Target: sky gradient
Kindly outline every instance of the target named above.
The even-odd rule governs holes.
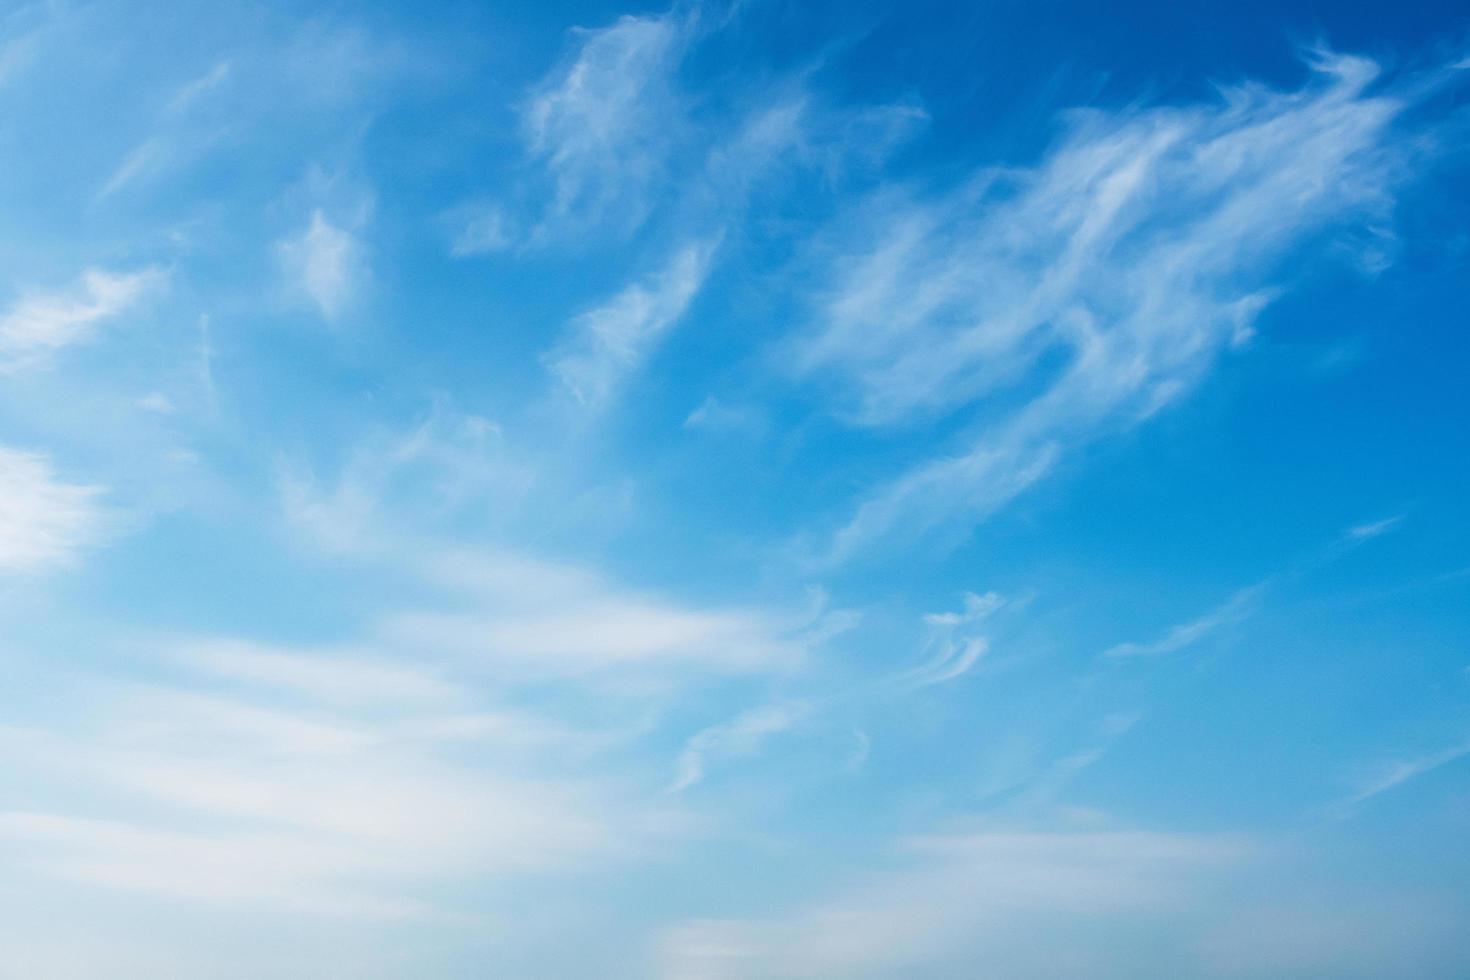
[[[682,980],[1140,978],[1459,978],[1470,974],[1470,306],[1470,9],[1458,4],[691,1],[645,8],[589,3],[44,2],[0,6],[0,980],[182,977]]]

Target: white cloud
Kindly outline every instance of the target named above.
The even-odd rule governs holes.
[[[679,756],[676,775],[670,787],[671,792],[682,792],[704,779],[709,760],[735,758],[754,754],[767,739],[790,729],[809,712],[803,704],[776,704],[748,710],[729,722],[704,729],[689,738]]]
[[[330,222],[321,210],[313,211],[307,228],[298,235],[278,243],[278,254],[290,283],[313,303],[325,319],[334,320],[347,310],[366,284],[369,274],[363,247],[354,233]]]
[[[647,282],[629,285],[605,304],[582,314],[573,321],[570,336],[544,357],[548,367],[581,404],[598,408],[610,400],[624,379],[635,371],[661,339],[682,317],[704,281],[717,240],[690,245],[679,250],[660,273]]]
[[[848,395],[841,413],[864,426],[912,425],[967,409],[980,419],[952,454],[923,463],[872,495],[834,539],[829,557],[837,560],[880,541],[973,524],[1005,504],[1050,470],[1063,453],[1114,428],[1135,424],[1185,392],[1208,370],[1220,350],[1248,341],[1257,315],[1273,296],[1274,261],[1328,226],[1383,213],[1397,170],[1389,130],[1404,104],[1390,95],[1367,95],[1377,67],[1361,58],[1322,58],[1317,83],[1299,92],[1274,92],[1257,85],[1226,91],[1221,104],[1078,115],[1061,142],[1030,170],[981,170],[959,189],[935,198],[887,190],[870,201],[847,233],[853,238],[823,294],[816,328],[797,344],[794,357],[802,373],[834,377]]]
[[[80,549],[97,542],[104,529],[103,515],[99,500],[103,492],[101,487],[65,483],[56,478],[50,459],[44,455],[0,446],[0,572],[31,572],[68,563]]]
[[[672,82],[689,25],[672,13],[653,17],[624,16],[607,28],[579,31],[582,42],[574,61],[546,78],[532,94],[523,116],[529,154],[544,164],[554,183],[553,203],[540,235],[566,226],[585,227],[609,221],[623,230],[632,230],[647,216],[649,202],[682,126],[683,112]]]
[[[182,85],[167,104],[161,125],[157,131],[139,141],[125,156],[95,195],[95,200],[99,202],[139,182],[156,181],[164,174],[183,165],[205,153],[218,138],[217,132],[181,128],[182,116],[226,80],[230,72],[230,62],[219,62],[206,73]]]
[[[1177,652],[1193,645],[1210,634],[1224,627],[1241,621],[1253,612],[1269,583],[1261,582],[1237,592],[1218,607],[1193,620],[1173,626],[1159,639],[1149,642],[1126,642],[1118,644],[1104,651],[1103,656],[1110,659],[1159,656]]]
[[[11,79],[25,70],[36,61],[44,27],[35,27],[27,31],[18,31],[0,39],[0,88],[9,83]],[[39,12],[36,8],[22,8],[6,17],[12,24],[25,19],[27,15]]]
[[[1359,804],[1397,788],[1411,781],[1470,755],[1470,738],[1433,753],[1415,758],[1396,760],[1377,767],[1363,778],[1353,793],[1338,809],[1342,812],[1346,812]]]
[[[866,877],[832,898],[763,919],[692,921],[672,931],[661,944],[661,975],[669,980],[756,980],[976,974],[1016,977],[1136,975],[1137,961],[1128,961],[1125,938],[1192,896],[1214,870],[1236,863],[1247,851],[1241,843],[1230,839],[1142,832],[981,832],[914,839],[905,843],[905,869]]]
[[[169,102],[168,107],[171,112],[178,112],[186,110],[199,100],[225,83],[232,71],[231,61],[223,60],[215,64],[205,73],[184,83]]]
[[[493,203],[482,202],[453,209],[445,219],[460,226],[451,246],[451,255],[458,258],[496,252],[509,248],[514,242],[509,220],[503,208]]]
[[[614,591],[565,596],[561,602],[543,608],[512,606],[497,613],[401,613],[386,617],[382,635],[394,645],[455,653],[497,666],[502,679],[597,674],[617,670],[691,671],[697,675],[777,670],[798,664],[806,647],[798,626],[748,611],[692,609],[657,599]]]
[[[344,466],[333,478],[321,479],[307,466],[283,464],[279,485],[282,509],[288,521],[302,533],[304,542],[326,551],[365,554],[392,550],[405,528],[394,526],[393,518],[409,514],[440,518],[468,501],[481,505],[493,495],[511,499],[524,490],[529,477],[525,466],[507,454],[497,424],[482,416],[460,412],[438,401],[423,420],[409,429],[376,431],[351,450]]]
[[[987,640],[976,633],[978,626],[1005,603],[997,593],[991,592],[981,595],[966,592],[962,611],[927,615],[923,618],[931,632],[921,653],[928,656],[925,662],[902,676],[905,682],[920,687],[951,681],[969,672],[988,650]]]
[[[1349,538],[1353,540],[1366,540],[1380,536],[1396,529],[1405,520],[1405,515],[1400,514],[1380,520],[1351,527],[1347,533]]]
[[[765,425],[765,419],[752,408],[728,405],[713,396],[709,396],[683,420],[682,429],[723,433],[760,431]]]
[[[296,692],[320,703],[350,705],[440,703],[454,700],[457,692],[453,686],[423,670],[410,668],[348,651],[344,653],[310,652],[268,647],[242,641],[200,640],[185,645],[179,655],[185,663],[221,678],[232,679],[265,688]]]
[[[98,200],[111,196],[160,165],[166,151],[165,143],[156,138],[147,138],[129,152],[97,193]]]
[[[137,406],[146,411],[162,415],[172,414],[175,410],[174,404],[167,396],[160,392],[152,392],[136,400]]]
[[[36,365],[58,350],[88,341],[101,323],[118,316],[133,306],[164,278],[161,270],[150,268],[124,273],[93,268],[83,272],[78,288],[65,292],[49,293],[35,292],[24,295],[0,318],[0,373],[10,373]]]
[[[52,730],[0,729],[0,749],[9,779],[28,788],[21,808],[0,809],[0,859],[12,869],[136,893],[220,904],[358,917],[450,914],[449,905],[423,897],[435,885],[489,880],[606,860],[637,851],[661,817],[588,759],[607,737],[583,734],[538,714],[486,708],[470,689],[452,688],[434,672],[380,656],[346,657],[259,647],[235,641],[192,641],[167,660],[192,670],[189,686],[156,686],[95,678],[75,703],[64,696],[50,709]],[[82,798],[65,790],[80,781],[90,788]]]

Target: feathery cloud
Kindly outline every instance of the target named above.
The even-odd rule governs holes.
[[[965,593],[962,611],[930,614],[923,618],[930,631],[922,653],[927,655],[927,661],[903,675],[906,683],[921,687],[951,681],[969,672],[988,650],[987,640],[976,632],[978,626],[1005,603],[1001,596],[993,592],[983,594]]]
[[[1380,795],[1470,755],[1470,738],[1436,752],[1415,758],[1397,760],[1381,766],[1361,782],[1358,787],[1339,809],[1347,810]]]
[[[0,318],[0,373],[13,373],[39,364],[60,349],[87,342],[105,321],[115,318],[134,306],[165,277],[161,269],[147,268],[125,273],[93,268],[83,272],[78,287],[66,292],[33,292],[22,296]]]
[[[292,286],[310,300],[326,320],[333,321],[349,308],[370,276],[362,244],[354,233],[329,221],[320,208],[312,212],[308,226],[301,233],[278,242],[277,251],[285,273]]]
[[[1261,582],[1238,591],[1219,606],[1193,620],[1173,626],[1159,639],[1149,642],[1124,642],[1105,650],[1102,656],[1109,659],[1122,659],[1142,657],[1154,657],[1174,653],[1192,646],[1209,635],[1227,626],[1240,622],[1255,610],[1270,582]]]
[[[101,487],[66,483],[57,478],[49,458],[41,454],[0,446],[0,572],[31,572],[66,564],[82,549],[96,542],[104,531],[104,519],[99,499],[103,492]]]
[[[765,919],[692,921],[670,931],[661,944],[662,977],[672,980],[839,978],[972,972],[979,956],[996,972],[1009,976],[1053,976],[1071,973],[1070,964],[1086,962],[1093,973],[1106,976],[1109,955],[1096,938],[1099,922],[1110,924],[1109,941],[1194,895],[1198,885],[1240,861],[1250,850],[1240,840],[1141,832],[982,832],[910,839],[901,850],[907,867],[859,879],[838,895]],[[1037,934],[1069,937],[1061,942],[1036,944]]]
[[[595,409],[607,404],[625,378],[634,373],[665,334],[679,322],[702,285],[718,243],[717,239],[682,247],[656,276],[646,282],[629,285],[605,304],[579,315],[573,322],[570,335],[544,357],[548,368],[582,405]]]
[[[952,454],[924,462],[870,496],[834,538],[829,557],[835,561],[885,540],[945,528],[956,531],[983,519],[1046,474],[1062,454],[1110,430],[1135,424],[1182,395],[1207,372],[1221,350],[1246,343],[1275,289],[1271,263],[1333,225],[1381,215],[1388,208],[1401,157],[1389,134],[1406,101],[1391,94],[1369,94],[1378,67],[1363,58],[1323,55],[1314,64],[1318,80],[1298,92],[1276,92],[1257,85],[1226,91],[1220,104],[1077,114],[1062,142],[1029,170],[984,169],[955,191],[929,200],[908,191],[884,191],[869,202],[851,233],[858,245],[836,264],[813,330],[795,346],[801,372],[834,377],[848,394],[844,415],[863,426],[911,424],[970,410],[983,418]]]
[[[807,714],[807,706],[800,704],[775,704],[745,711],[730,722],[705,728],[688,739],[678,758],[676,775],[668,790],[674,793],[682,792],[704,779],[709,762],[713,759],[728,759],[754,754],[767,739],[790,729]]]
[[[1360,541],[1378,537],[1394,530],[1404,521],[1406,515],[1400,514],[1380,520],[1354,526],[1348,529],[1347,536],[1354,541]]]
[[[629,232],[646,218],[651,194],[680,131],[683,114],[672,80],[690,24],[673,12],[659,16],[624,16],[607,28],[578,31],[582,43],[572,63],[544,79],[528,101],[523,118],[528,152],[545,166],[554,184],[553,202],[538,234],[545,236],[561,226],[584,228],[606,222]]]

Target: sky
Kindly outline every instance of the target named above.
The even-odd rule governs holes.
[[[1470,7],[1451,2],[683,1],[670,7],[594,2],[37,2],[0,6],[0,979],[173,977],[683,980],[1141,978],[1457,978],[1470,972],[1470,344]]]

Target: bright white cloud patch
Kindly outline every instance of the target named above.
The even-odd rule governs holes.
[[[103,528],[99,499],[103,490],[99,487],[66,483],[57,478],[49,458],[40,454],[0,446],[0,572],[30,572],[68,563],[77,552],[97,539]]]
[[[102,324],[117,317],[132,307],[164,277],[159,269],[148,268],[124,273],[98,269],[87,269],[76,288],[59,292],[33,292],[22,296],[0,319],[0,373],[10,373],[34,366],[62,348],[88,342]]]
[[[631,831],[617,799],[586,778],[525,777],[504,766],[505,747],[512,744],[523,757],[531,742],[512,740],[516,723],[474,726],[468,718],[405,701],[379,702],[372,716],[347,713],[335,692],[318,701],[314,669],[308,683],[295,685],[305,700],[286,709],[245,696],[201,695],[182,689],[103,684],[86,720],[72,719],[68,734],[46,733],[47,757],[11,771],[29,783],[81,779],[109,800],[107,819],[90,816],[85,805],[64,810],[0,809],[0,849],[26,848],[28,871],[143,894],[233,907],[282,908],[321,915],[381,918],[434,914],[433,904],[409,896],[419,883],[519,873],[612,854]],[[376,689],[383,675],[375,666],[357,683],[343,664],[339,679]],[[476,765],[457,761],[455,746],[479,746]],[[0,732],[0,752],[12,753],[23,733]],[[305,675],[297,668],[286,677],[293,684]],[[504,769],[484,764],[491,752]]]
[[[1362,58],[1323,57],[1317,82],[1300,92],[1278,93],[1258,86],[1229,90],[1218,105],[1079,115],[1060,144],[1028,171],[982,170],[950,194],[928,199],[904,192],[885,192],[869,203],[855,233],[860,244],[838,263],[815,329],[796,348],[803,371],[838,377],[849,395],[846,415],[864,425],[885,426],[941,417],[969,406],[983,418],[952,453],[920,464],[866,500],[831,544],[836,559],[888,538],[980,520],[1045,474],[1066,449],[1148,416],[1187,390],[1206,372],[1219,351],[1247,340],[1274,287],[1271,262],[1326,226],[1382,213],[1397,171],[1388,129],[1404,105],[1393,96],[1368,94],[1378,68]]]

